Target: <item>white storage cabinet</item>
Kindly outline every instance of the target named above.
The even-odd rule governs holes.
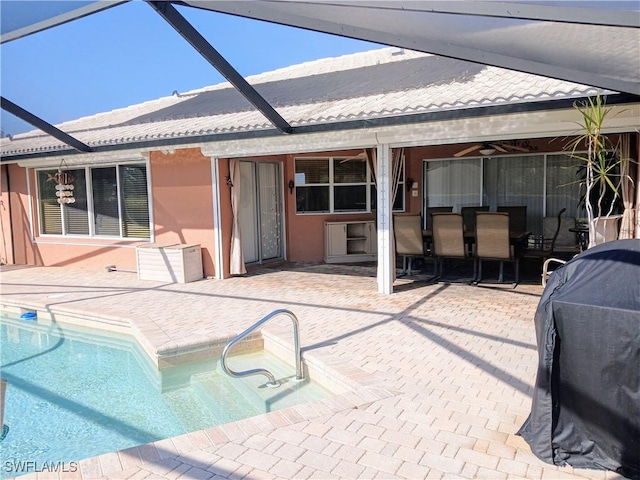
[[[152,280],[179,283],[185,283],[203,279],[201,248],[200,244],[176,244],[170,245],[148,244],[137,247],[137,264],[138,278],[142,280]]]
[[[341,263],[375,261],[377,258],[377,244],[376,227],[374,221],[348,221],[346,222],[325,222],[325,257],[324,259],[326,263]]]

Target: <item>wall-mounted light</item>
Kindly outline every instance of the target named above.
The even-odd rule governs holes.
[[[288,184],[288,187],[290,191],[290,194],[293,194],[293,190],[295,186],[294,181],[292,180],[290,180]]]
[[[415,183],[415,182],[413,179],[409,178],[407,178],[406,183],[407,191],[410,191]]]

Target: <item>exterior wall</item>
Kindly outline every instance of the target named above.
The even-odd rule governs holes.
[[[6,175],[2,179],[2,203],[0,212],[3,224],[1,256],[9,260],[11,238],[13,238],[14,264],[54,266],[70,266],[91,270],[102,269],[108,265],[115,265],[117,269],[136,270],[136,246],[147,242],[75,237],[41,236],[38,231],[38,221],[35,170],[29,169],[30,189],[33,200],[30,205],[25,168],[8,164],[9,178],[11,191],[7,196]],[[209,158],[202,155],[198,149],[184,149],[168,155],[158,152],[150,153],[149,172],[152,188],[150,202],[152,206],[154,241],[161,244],[189,243],[201,244],[204,276],[214,276],[213,200],[211,182],[211,163]],[[11,233],[3,227],[8,224],[8,201],[10,197],[11,217]],[[34,240],[32,240],[29,210],[30,206]]]
[[[311,154],[273,155],[262,157],[252,157],[245,160],[281,162],[283,175],[284,209],[284,220],[286,245],[285,258],[292,262],[322,262],[324,257],[324,221],[375,220],[374,213],[342,214],[296,214],[295,192],[291,193],[288,187],[289,180],[294,180],[295,165],[293,159],[305,156],[323,157],[347,155],[358,155],[362,150],[350,151],[318,152]],[[219,159],[220,201],[223,253],[224,263],[223,278],[229,277],[229,264],[231,237],[233,218],[231,203],[231,190],[226,184],[225,178],[229,173],[229,159]]]
[[[295,189],[292,195],[287,187],[285,193],[287,199],[285,207],[287,222],[287,232],[288,260],[292,262],[322,262],[324,257],[324,221],[375,220],[374,213],[334,214],[296,214]],[[339,156],[349,156],[358,155],[362,150],[355,151],[345,151],[327,152],[308,154],[287,155],[284,182],[286,187],[290,180],[294,180],[295,166],[294,159],[306,156],[320,157]]]
[[[141,242],[73,237],[39,236],[38,223],[37,196],[35,170],[29,168],[29,188],[27,184],[27,169],[14,165],[9,165],[9,174],[11,193],[11,229],[14,245],[14,263],[20,265],[53,266],[72,266],[76,268],[91,270],[103,269],[106,265],[116,265],[119,269],[136,269],[135,246]],[[29,192],[33,197],[30,203]]]
[[[0,189],[0,217],[2,229],[2,243],[0,247],[0,261],[7,263],[56,266],[71,266],[90,269],[102,269],[108,264],[123,269],[136,269],[135,247],[141,243],[123,240],[68,238],[39,235],[35,180],[35,170],[29,169],[31,187],[27,187],[27,169],[14,164],[3,165]],[[151,201],[154,224],[154,241],[160,244],[190,243],[201,244],[204,276],[214,276],[216,271],[216,238],[214,228],[214,207],[211,160],[197,148],[177,150],[173,153],[151,152],[149,158],[149,173],[152,189]],[[294,159],[303,156],[323,157],[360,154],[361,150],[334,151],[253,157],[252,160],[281,162],[282,167],[284,202],[284,220],[286,245],[285,258],[292,262],[322,262],[324,257],[324,221],[375,220],[375,213],[333,214],[296,214],[295,195],[288,188],[289,181],[294,179]],[[411,189],[404,188],[399,194],[405,195],[405,212],[421,212],[423,188],[422,172],[424,159],[453,158],[455,153],[472,144],[406,147],[405,180],[414,182]],[[223,278],[228,277],[231,236],[233,220],[231,205],[231,190],[225,181],[229,171],[229,159],[217,159],[219,176],[218,181],[220,218],[221,256],[224,264],[219,267]],[[568,139],[535,139],[531,141],[533,152],[560,152]],[[34,197],[30,203],[29,191]],[[31,223],[34,229],[32,241]]]
[[[213,198],[211,164],[210,158],[203,156],[199,149],[183,149],[167,154],[160,152],[151,152],[150,157],[154,228],[155,228],[155,242],[162,245],[177,244],[201,244],[204,276],[215,276],[215,245],[213,231]]]

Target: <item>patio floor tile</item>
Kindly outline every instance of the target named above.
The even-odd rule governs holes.
[[[337,265],[311,264],[268,268],[227,280],[204,280],[181,285],[138,280],[135,274],[58,268],[2,268],[2,304],[6,307],[27,307],[47,312],[60,321],[86,316],[98,319],[103,326],[128,323],[147,351],[158,352],[194,344],[220,345],[277,308],[291,309],[300,321],[303,358],[323,369],[323,373],[350,390],[315,405],[288,409],[186,435],[80,462],[81,478],[244,478],[405,478],[525,478],[529,479],[592,478],[619,478],[609,472],[560,469],[539,461],[516,433],[528,413],[537,369],[537,355],[533,316],[543,288],[534,281],[521,283],[517,288],[488,282],[475,287],[448,277],[442,283],[431,283],[423,276],[397,279],[393,296],[378,295],[374,268],[369,265]],[[277,320],[263,328],[264,336],[291,348],[291,322]]]

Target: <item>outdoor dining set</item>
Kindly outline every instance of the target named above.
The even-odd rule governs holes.
[[[483,262],[499,262],[498,282],[504,282],[504,263],[514,264],[514,286],[518,284],[520,279],[520,261],[522,257],[537,258],[543,261],[552,256],[560,253],[570,257],[580,252],[580,246],[576,239],[576,234],[568,231],[569,225],[562,209],[556,216],[544,218],[544,235],[534,235],[527,228],[527,206],[499,206],[492,212],[488,206],[472,206],[462,207],[459,212],[454,213],[452,206],[426,208],[424,222],[421,214],[394,214],[394,229],[396,254],[403,257],[403,273],[411,275],[413,258],[431,258],[434,264],[433,279],[443,277],[445,265],[457,260],[473,262],[473,277],[471,282],[477,284],[483,280]],[[571,225],[575,228],[575,220]]]

